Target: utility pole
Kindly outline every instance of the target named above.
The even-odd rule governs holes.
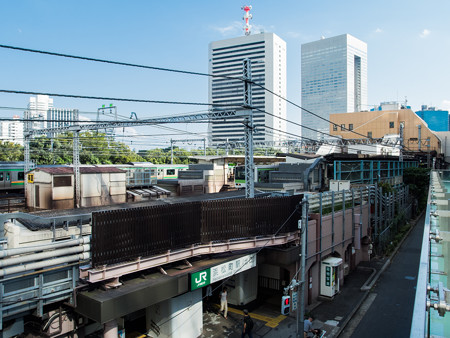
[[[427,139],[427,168],[430,168],[430,147],[431,145],[430,146],[431,141],[429,136]]]
[[[400,140],[399,157],[399,161],[402,162],[403,162],[403,146],[404,128],[404,124],[402,121],[400,124]]]
[[[30,141],[31,135],[29,134],[31,127],[31,115],[30,110],[25,110],[24,115],[25,122],[24,125],[24,163],[24,176],[25,198],[26,202],[27,200],[30,196],[28,196],[27,188],[28,184],[28,172],[29,172],[31,168],[30,149]]]
[[[421,148],[421,125],[417,125],[418,129],[418,149],[420,152]]]
[[[304,319],[305,309],[305,288],[306,282],[305,275],[306,253],[306,248],[308,228],[308,212],[309,204],[307,196],[304,196],[302,203],[302,218],[301,241],[301,276],[299,298],[300,302],[300,311],[297,311],[297,333],[299,338],[301,333],[303,336],[303,329],[299,331],[299,324],[303,323]]]
[[[76,208],[80,208],[81,193],[80,170],[79,146],[79,130],[74,130],[73,133],[73,159],[75,187],[75,206]]]
[[[245,175],[246,181],[245,198],[254,198],[254,175],[253,142],[253,133],[254,125],[253,127],[252,104],[252,87],[251,80],[252,82],[251,71],[251,59],[247,58],[243,60],[243,69],[244,91],[244,107],[249,109],[249,115],[245,118],[244,122],[245,128],[245,141],[246,145],[245,154]]]
[[[171,144],[171,164],[173,164],[173,139],[170,140]]]

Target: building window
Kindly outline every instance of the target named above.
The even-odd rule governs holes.
[[[71,176],[55,176],[53,179],[53,187],[63,187],[72,186],[72,180]]]
[[[337,125],[335,124],[333,124],[333,131],[337,131]]]
[[[352,131],[353,129],[353,124],[349,124],[349,130]]]
[[[372,138],[372,133],[370,130],[367,134],[368,138]]]
[[[341,126],[341,131],[345,130],[345,124],[341,124],[341,125],[340,128]]]
[[[389,123],[389,128],[394,128],[394,122],[392,121],[390,122]]]

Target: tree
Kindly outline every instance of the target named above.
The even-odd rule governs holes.
[[[405,169],[403,175],[403,180],[404,184],[409,185],[410,194],[417,198],[419,210],[422,210],[426,206],[428,195],[428,187],[430,178],[429,176],[430,170],[426,168],[412,167]]]
[[[80,133],[80,162],[83,164],[118,164],[143,161],[144,159],[135,153],[126,145],[120,142],[117,142],[101,133],[91,132]],[[43,136],[33,139],[30,143],[30,147],[31,159],[38,164],[68,164],[73,163],[73,133],[65,133],[52,138]]]
[[[23,159],[23,148],[21,145],[17,144],[7,141],[0,141],[0,161],[22,161]]]

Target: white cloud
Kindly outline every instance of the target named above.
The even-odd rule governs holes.
[[[92,121],[90,118],[82,115],[79,115],[79,121]]]
[[[376,28],[375,33],[381,33],[384,31],[380,28]]]
[[[441,105],[442,107],[442,109],[447,110],[449,110],[450,112],[450,100],[443,100]]]
[[[238,21],[235,21],[233,22],[227,26],[222,27],[214,26],[213,25],[212,29],[217,31],[221,33],[224,36],[236,35],[238,32],[243,30],[243,25],[242,23]]]
[[[243,21],[235,21],[230,24],[226,26],[221,27],[217,26],[212,26],[212,29],[216,31],[220,32],[221,35],[225,37],[232,36],[239,36],[244,34],[244,25]],[[274,27],[273,26],[265,27],[261,25],[251,25],[251,30],[252,34],[256,34],[262,32],[269,32],[274,31]]]
[[[420,35],[419,34],[420,38],[425,38],[431,34],[431,31],[427,29],[424,29]]]

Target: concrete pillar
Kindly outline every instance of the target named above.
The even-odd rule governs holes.
[[[118,326],[116,320],[112,320],[104,324],[104,338],[117,338],[118,336]]]
[[[159,338],[190,337],[197,337],[201,335],[203,327],[202,298],[202,290],[198,289],[153,305],[146,309],[146,327],[148,332]]]

